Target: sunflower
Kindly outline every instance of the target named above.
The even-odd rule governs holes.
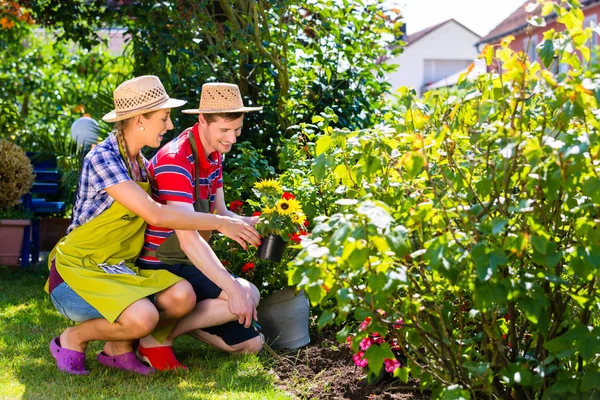
[[[277,208],[276,207],[270,208],[271,207],[266,207],[262,210],[262,214],[269,215],[267,214],[271,214],[277,210]]]
[[[262,180],[254,184],[254,188],[262,193],[267,194],[274,194],[278,195],[283,192],[281,185],[276,180],[272,179],[268,179],[266,180]]]
[[[303,225],[306,220],[306,215],[303,213],[299,211],[297,211],[291,215],[291,219],[293,223],[299,225]]]
[[[277,212],[281,215],[292,215],[292,219],[295,213],[301,210],[300,203],[295,199],[280,199],[276,204]]]

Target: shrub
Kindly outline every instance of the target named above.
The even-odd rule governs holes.
[[[501,73],[484,74],[472,83],[461,81],[457,94],[430,93],[420,102],[409,89],[400,94],[395,112],[385,116],[386,127],[359,130],[327,129],[315,137],[311,174],[315,182],[332,181],[343,198],[333,204],[328,215],[318,216],[311,237],[302,241],[303,250],[294,262],[291,279],[306,291],[313,305],[321,305],[320,327],[334,322],[343,326],[338,338],[343,342],[355,329],[354,325],[368,317],[372,321],[351,340],[353,350],[358,351],[362,340],[378,332],[389,341],[367,349],[362,356],[375,376],[384,368],[384,360],[395,358],[389,342],[396,344],[407,364],[395,374],[405,380],[412,375],[437,398],[588,398],[600,390],[600,343],[598,279],[600,275],[599,215],[600,191],[598,101],[600,97],[600,80],[593,63],[581,63],[577,53],[560,53],[567,42],[589,61],[591,55],[582,48],[592,29],[580,30],[583,16],[575,6],[567,10],[554,5],[554,9],[573,35],[564,37],[550,31],[540,47],[543,60],[569,62],[570,73],[555,75],[508,48],[510,37],[497,48],[487,47],[482,51],[488,65],[499,64]],[[392,329],[395,321],[404,321],[400,329]]]
[[[21,197],[29,191],[34,181],[33,166],[23,150],[17,145],[4,139],[0,139],[0,158],[2,162],[0,169],[0,211],[6,211],[19,203]]]

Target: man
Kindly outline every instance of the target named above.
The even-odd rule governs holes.
[[[222,155],[229,152],[241,132],[245,112],[258,111],[263,107],[245,107],[237,85],[222,83],[206,83],[202,88],[199,108],[182,111],[189,114],[198,114],[198,123],[187,129],[161,149],[150,162],[149,169],[154,197],[157,201],[207,213],[206,232],[161,229],[149,224],[146,231],[144,248],[137,263],[140,268],[165,269],[188,280],[192,285],[197,297],[197,303],[192,313],[181,319],[165,342],[138,347],[138,354],[157,369],[169,369],[183,367],[175,358],[170,346],[175,338],[182,334],[187,333],[224,351],[250,353],[258,352],[262,347],[261,337],[251,327],[260,295],[256,287],[243,279],[232,276],[223,266],[207,243],[211,230],[217,230],[235,240],[246,250],[248,245],[260,245],[260,237],[254,228],[258,218],[240,216],[228,210],[225,203],[222,185]]]

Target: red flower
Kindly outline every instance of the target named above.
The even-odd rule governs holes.
[[[300,232],[296,232],[289,236],[290,240],[294,241],[296,243],[300,243],[301,241],[301,237],[307,235],[307,232],[301,231]]]
[[[375,332],[369,336],[373,344],[381,344],[385,342],[385,338],[382,337],[379,333]]]
[[[309,224],[308,220],[306,220],[304,221],[304,225],[307,229],[309,225]]]
[[[255,264],[253,263],[247,263],[243,265],[241,271],[243,272],[241,273],[246,273],[251,270],[255,267]]]
[[[288,200],[293,199],[295,199],[295,196],[292,194],[288,192],[284,192],[282,195],[282,199]]]
[[[242,201],[238,200],[233,200],[235,201],[230,202],[229,207],[231,211],[236,212],[240,210],[244,203]]]
[[[254,211],[256,212],[252,213],[252,216],[260,216],[261,214],[261,212],[259,211]]]
[[[221,261],[221,264],[224,266],[226,266],[230,264],[230,262],[225,260]]]

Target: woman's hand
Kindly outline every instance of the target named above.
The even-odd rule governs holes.
[[[236,241],[238,243],[246,250],[248,249],[248,244],[259,246],[261,242],[261,238],[255,228],[241,219],[224,216],[220,216],[220,224],[217,230],[229,238]]]

